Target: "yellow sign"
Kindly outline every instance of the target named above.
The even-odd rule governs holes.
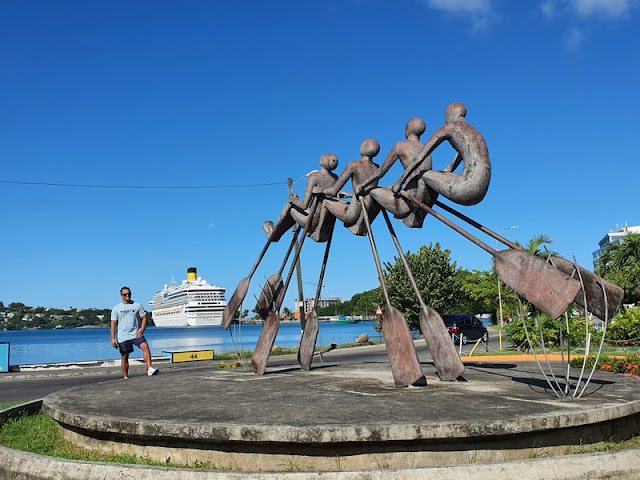
[[[172,353],[172,363],[186,362],[191,361],[210,360],[214,359],[214,350],[202,350],[200,351],[176,352]]]

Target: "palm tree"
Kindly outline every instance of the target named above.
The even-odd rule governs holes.
[[[548,235],[544,234],[540,234],[530,239],[526,247],[523,247],[519,242],[515,242],[518,246],[522,248],[534,256],[538,256],[544,258],[551,256],[555,256],[558,254],[555,252],[549,251],[545,248],[542,248],[546,245],[550,245],[553,243],[553,239]]]
[[[625,292],[624,299],[624,303],[636,303],[640,302],[640,234],[632,233],[622,239],[621,243],[611,243],[606,246],[598,259],[596,267],[596,272],[606,279],[609,280],[623,288]]]
[[[532,255],[546,259],[550,256],[557,256],[557,252],[550,251],[543,247],[553,244],[553,239],[548,235],[544,234],[540,234],[530,239],[526,246],[524,246],[518,242],[514,242],[517,246],[523,249]],[[500,299],[503,308],[513,312],[518,312],[517,294],[513,290],[508,287],[504,287],[504,292],[509,299]],[[534,311],[535,307],[525,300],[523,303],[524,308],[529,311]],[[501,285],[498,281],[499,290]],[[495,273],[495,265],[493,270]]]

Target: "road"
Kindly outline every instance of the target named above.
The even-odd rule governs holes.
[[[51,393],[64,389],[105,381],[121,379],[120,367],[87,367],[82,369],[65,370],[29,371],[0,374],[0,403],[7,402],[29,401],[42,398]],[[326,364],[341,364],[375,362],[389,362],[384,345],[371,346],[346,349],[337,349],[322,355]],[[179,369],[187,371],[212,369],[212,362],[201,362],[175,364],[163,363],[156,364],[161,370],[168,369]],[[270,367],[299,367],[295,355],[271,356],[269,363]],[[416,348],[420,362],[424,364],[432,362],[430,354],[425,342],[421,340],[416,342]],[[475,351],[498,349],[498,336],[493,331],[487,348],[482,343]],[[131,376],[144,375],[147,368],[143,365],[131,365]],[[462,354],[468,354],[474,345],[470,344],[462,347]],[[320,360],[318,356],[314,360],[314,366],[319,364]]]

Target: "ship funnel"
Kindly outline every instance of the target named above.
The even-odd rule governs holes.
[[[190,281],[194,281],[196,280],[197,270],[195,267],[191,267],[187,269],[187,280]]]

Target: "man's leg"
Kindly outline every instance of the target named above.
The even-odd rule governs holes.
[[[147,342],[143,342],[145,343],[140,344],[140,347],[143,352],[143,358],[147,366],[147,369],[150,369],[152,366],[152,362],[150,350]]]
[[[129,364],[129,353],[122,355],[121,363],[121,367],[123,375],[124,378],[128,378]]]

